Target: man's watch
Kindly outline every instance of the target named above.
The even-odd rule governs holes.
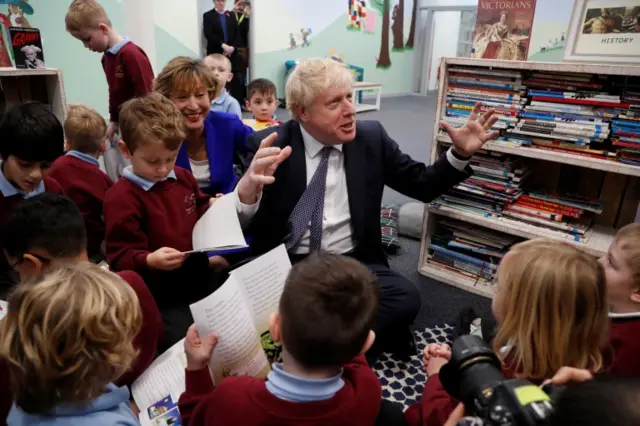
[[[451,152],[453,156],[457,159],[461,161],[468,161],[473,157],[471,156],[464,156],[455,151],[455,149],[451,148]]]

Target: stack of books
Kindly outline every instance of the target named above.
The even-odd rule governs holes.
[[[612,146],[617,149],[619,161],[625,164],[640,166],[640,85],[630,90],[624,90],[622,94],[623,101],[629,104],[629,108],[618,115],[618,119],[612,121]]]
[[[437,268],[452,272],[489,284],[493,283],[496,277],[497,265],[512,245],[522,239],[516,237],[463,222],[451,219],[443,219],[438,222],[436,230],[431,236],[429,244],[429,250],[427,263]]]
[[[593,215],[602,213],[602,204],[596,200],[588,200],[581,197],[561,195],[544,191],[533,191],[520,197],[504,208],[503,215],[509,217],[554,231],[561,231],[567,239],[584,242],[588,240],[588,233],[593,221]]]
[[[445,115],[443,119],[456,127],[463,126],[477,101],[483,104],[482,110],[494,109],[498,120],[492,129],[504,130],[514,127],[518,120],[517,116],[526,101],[526,93],[525,88],[522,84],[522,73],[517,71],[504,71],[480,69],[468,67],[454,67],[449,70]]]
[[[472,176],[454,187],[435,201],[435,203],[477,213],[501,213],[506,205],[510,204],[520,196],[526,188],[527,179],[531,175],[531,171],[524,159],[495,152],[483,154],[479,153],[474,155],[469,163],[474,172]]]

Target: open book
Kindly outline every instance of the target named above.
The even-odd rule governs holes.
[[[198,332],[202,336],[215,332],[221,337],[209,363],[210,370],[214,384],[218,384],[224,377],[235,375],[251,375],[255,377],[265,377],[270,370],[269,360],[277,357],[278,348],[273,344],[268,329],[269,316],[278,310],[278,305],[291,264],[285,247],[282,245],[231,272],[229,279],[217,290],[209,296],[190,306]],[[131,386],[131,393],[140,413],[141,425],[163,424],[154,421],[154,415],[171,413],[180,396],[185,390],[185,378],[186,358],[183,339],[155,360],[149,367]]]
[[[235,194],[231,193],[219,198],[205,213],[198,221],[195,226],[192,233],[193,250],[186,252],[186,254],[198,252],[206,252],[219,251],[229,252],[238,249],[246,248],[247,246],[237,214],[236,205]]]

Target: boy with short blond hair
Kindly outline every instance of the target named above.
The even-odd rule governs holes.
[[[137,355],[132,341],[141,324],[141,314],[137,298],[133,290],[115,274],[90,263],[83,263],[71,266],[63,266],[44,275],[37,275],[18,285],[10,295],[7,315],[0,323],[0,356],[8,361],[14,402],[7,420],[9,425],[61,425],[78,426],[87,424],[114,425],[139,425],[129,406],[129,390],[125,387],[118,387],[112,383],[126,371]]]
[[[110,140],[118,130],[120,106],[129,99],[147,94],[152,91],[152,84],[154,76],[151,64],[145,52],[126,37],[122,37],[113,27],[104,9],[97,0],[73,0],[65,17],[66,29],[72,36],[81,41],[86,48],[95,52],[103,53],[102,62],[109,88],[109,103],[110,123],[107,133],[107,139]]]
[[[226,85],[233,80],[232,66],[231,62],[227,56],[220,54],[212,54],[205,57],[203,61],[206,66],[212,71],[219,84],[217,92],[211,106],[211,111],[215,111],[233,114],[237,115],[242,120],[242,113],[240,105],[238,101],[230,95],[226,89]]]
[[[244,120],[245,124],[257,131],[262,130],[268,127],[282,125],[282,122],[275,117],[274,113],[280,102],[276,99],[277,89],[274,83],[267,79],[259,78],[251,81],[247,88],[248,97],[246,102],[246,106],[253,115],[254,119]]]
[[[114,270],[134,270],[142,276],[156,300],[165,324],[164,344],[169,345],[181,339],[192,321],[188,305],[208,295],[218,287],[206,253],[184,254],[192,249],[192,231],[197,221],[208,208],[213,199],[202,192],[192,174],[175,165],[181,142],[185,138],[184,117],[172,102],[157,92],[146,97],[133,99],[124,104],[120,116],[121,138],[120,147],[125,157],[131,161],[131,166],[124,169],[122,178],[107,192],[104,203],[104,215],[106,228],[105,247],[107,259]]]
[[[217,388],[213,386],[207,366],[217,342],[218,336],[198,336],[195,325],[190,328],[185,339],[185,350],[187,358],[186,379],[186,390],[179,399],[179,406],[183,421],[192,426],[240,425],[247,426],[274,424],[285,426],[311,424],[373,426],[381,410],[381,385],[363,355],[373,343],[375,335],[372,329],[378,309],[378,291],[375,277],[364,265],[353,259],[339,255],[317,252],[294,266],[288,275],[280,301],[279,312],[271,314],[270,332],[275,341],[282,341],[282,364],[274,364],[266,380],[246,376],[226,378]]]
[[[97,261],[102,259],[103,254],[102,245],[105,233],[104,222],[102,217],[103,203],[106,192],[113,184],[109,176],[100,169],[99,158],[106,148],[106,138],[107,126],[105,120],[94,110],[84,105],[72,105],[69,109],[64,126],[66,141],[66,155],[57,159],[50,170],[50,176],[60,183],[65,193],[79,208],[84,218],[87,231],[88,242],[87,249],[91,258]]]

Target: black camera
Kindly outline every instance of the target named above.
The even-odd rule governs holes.
[[[447,393],[464,404],[467,415],[478,417],[478,423],[488,426],[534,426],[543,424],[552,411],[552,396],[559,390],[548,388],[543,389],[525,380],[514,379],[508,380],[502,374],[500,361],[486,342],[477,336],[465,335],[455,340],[452,346],[451,361],[440,370],[440,379]]]

